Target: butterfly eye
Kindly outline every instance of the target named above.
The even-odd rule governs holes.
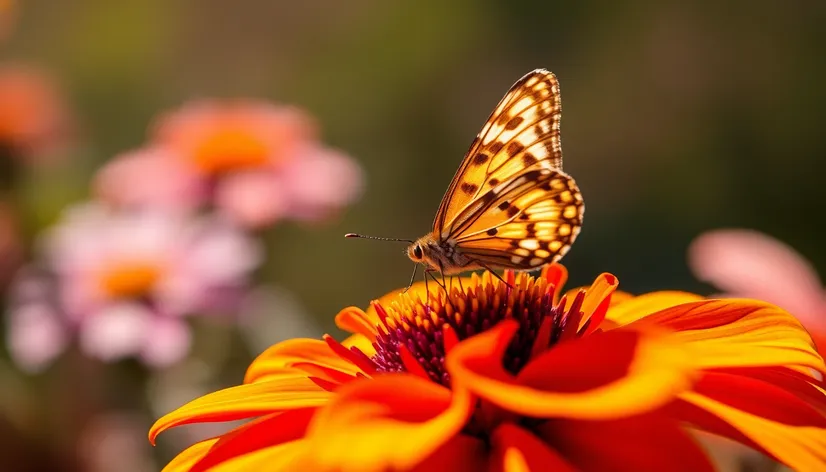
[[[423,251],[421,247],[422,246],[416,245],[413,250],[413,254],[416,259],[421,259],[423,256]]]

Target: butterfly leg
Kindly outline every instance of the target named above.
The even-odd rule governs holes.
[[[440,271],[442,280],[441,287],[444,289],[445,293],[445,298],[447,302],[447,303],[452,305],[452,302],[450,296],[450,291],[448,290],[445,276],[444,272],[444,268],[443,268],[440,263]],[[435,281],[435,277],[434,275],[434,279]],[[455,311],[455,307],[453,307],[454,309]]]
[[[480,266],[484,268],[503,283],[509,287],[510,289],[514,289],[514,287],[500,276],[500,275],[493,271],[489,266],[482,262],[478,260],[474,260],[474,262],[478,263]]]
[[[406,293],[412,286],[415,280],[415,278],[419,264],[417,263],[415,264],[414,265],[414,270],[409,283],[402,293]],[[426,282],[426,278],[425,276],[425,280]]]
[[[429,266],[425,268],[424,273],[424,279],[426,286],[426,304],[429,308],[429,300],[430,294],[428,282],[428,275],[432,276],[431,271],[432,272],[436,271]],[[434,281],[435,281],[435,277],[434,277]]]

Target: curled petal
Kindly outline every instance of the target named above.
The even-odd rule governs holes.
[[[339,370],[346,373],[354,374],[359,371],[357,367],[336,355],[324,341],[312,339],[291,339],[274,345],[258,356],[250,365],[245,376],[245,383],[257,382],[273,374],[277,374],[297,363],[314,363],[324,367]]]
[[[323,405],[329,401],[332,394],[322,389],[303,374],[287,374],[264,381],[232,387],[200,397],[169,413],[155,422],[149,433],[149,440],[153,445],[159,433],[176,426],[200,422],[230,421],[294,409],[315,407]]]
[[[458,344],[445,361],[455,385],[463,385],[475,394],[512,412],[533,417],[558,417],[592,419],[621,417],[654,409],[671,400],[679,393],[690,386],[695,372],[691,367],[687,352],[671,336],[628,330],[615,330],[561,343],[532,361],[515,377],[502,368],[502,346],[506,347],[516,328],[516,323],[503,323],[492,329]]]
[[[704,452],[682,428],[677,421],[657,412],[608,421],[550,420],[537,428],[541,437],[555,448],[578,470],[616,472],[630,470],[644,472],[667,471],[714,471],[713,467]]]
[[[370,317],[362,310],[356,307],[349,307],[342,310],[336,315],[335,320],[336,326],[350,333],[359,333],[366,337],[371,341],[375,341],[375,338],[378,333],[376,327],[376,320]]]
[[[679,305],[655,313],[631,324],[638,327],[658,326],[677,331],[674,336],[691,345],[693,361],[698,368],[765,366],[797,366],[802,369],[812,369],[826,374],[823,360],[815,350],[811,339],[803,327],[792,315],[773,305],[755,300],[739,299],[707,300]]]
[[[526,472],[544,470],[550,470],[562,472],[569,471],[574,472],[576,469],[535,435],[511,423],[504,423],[495,430],[491,437],[491,465],[490,470],[508,472]]]
[[[616,289],[619,283],[616,277],[611,274],[603,273],[594,281],[590,288],[586,290],[586,294],[581,309],[584,314],[580,322],[580,330],[588,324],[588,332],[592,332],[599,327],[605,316],[610,303],[611,296]]]
[[[540,276],[543,277],[549,282],[547,283],[554,285],[554,304],[558,303],[563,288],[568,278],[568,271],[564,266],[558,263],[552,263],[543,268]],[[568,298],[573,298],[573,296]]]
[[[426,459],[456,435],[465,424],[472,410],[469,393],[460,389],[452,391],[430,381],[406,374],[389,374],[367,381],[358,381],[342,386],[327,407],[320,410],[312,422],[308,436],[314,447],[313,459],[317,468],[325,469],[369,471],[407,469]]]

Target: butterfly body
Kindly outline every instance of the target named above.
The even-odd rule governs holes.
[[[456,241],[452,240],[439,241],[435,235],[431,234],[427,234],[417,240],[407,248],[408,257],[415,262],[427,264],[431,269],[441,272],[446,275],[453,275],[470,270],[483,269],[457,247]]]
[[[493,269],[533,270],[558,260],[566,254],[580,231],[584,210],[583,199],[575,181],[562,170],[562,156],[560,132],[561,106],[558,81],[553,73],[543,69],[537,69],[525,75],[514,84],[495,108],[472,143],[441,202],[431,232],[411,243],[407,250],[409,258],[445,275],[453,275],[475,269]]]

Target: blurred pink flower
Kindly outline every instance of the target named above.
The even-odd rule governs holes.
[[[67,144],[70,127],[67,110],[57,86],[47,74],[31,66],[15,64],[0,65],[0,148],[6,148],[2,153],[9,153],[13,156],[28,160],[48,157]]]
[[[132,154],[128,166],[122,163],[126,156],[118,158],[100,173],[96,181],[97,193],[107,201],[129,206],[179,206],[181,202],[192,203],[194,199],[179,196],[199,196],[201,204],[210,203],[235,222],[250,227],[262,227],[286,218],[313,221],[329,218],[358,197],[362,186],[362,173],[356,163],[346,155],[323,146],[319,141],[316,128],[310,117],[299,109],[259,101],[198,101],[161,116],[152,130],[150,138],[152,151],[144,151],[139,158]],[[162,178],[162,190],[151,196],[155,182],[164,171],[164,162],[172,170]]]
[[[98,172],[93,183],[93,191],[101,199],[118,207],[133,208],[150,208],[186,210],[198,207],[207,195],[206,185],[190,168],[186,163],[176,158],[172,151],[158,147],[150,147],[123,153],[107,163]]]
[[[820,352],[826,353],[826,292],[813,266],[801,255],[789,246],[778,240],[757,231],[740,229],[727,229],[708,232],[696,238],[689,248],[689,265],[698,278],[723,290],[727,296],[756,298],[778,305],[796,316],[811,334]]]
[[[107,361],[136,356],[149,366],[164,366],[179,360],[189,351],[190,331],[183,317],[214,309],[219,297],[242,293],[251,272],[261,261],[261,249],[242,232],[216,219],[189,219],[181,213],[162,213],[155,211],[118,213],[95,204],[86,204],[69,209],[60,223],[42,240],[43,269],[35,275],[23,273],[14,292],[15,302],[10,314],[8,335],[11,353],[20,366],[29,370],[37,370],[61,352],[69,333],[76,333],[81,349],[88,355]]]

